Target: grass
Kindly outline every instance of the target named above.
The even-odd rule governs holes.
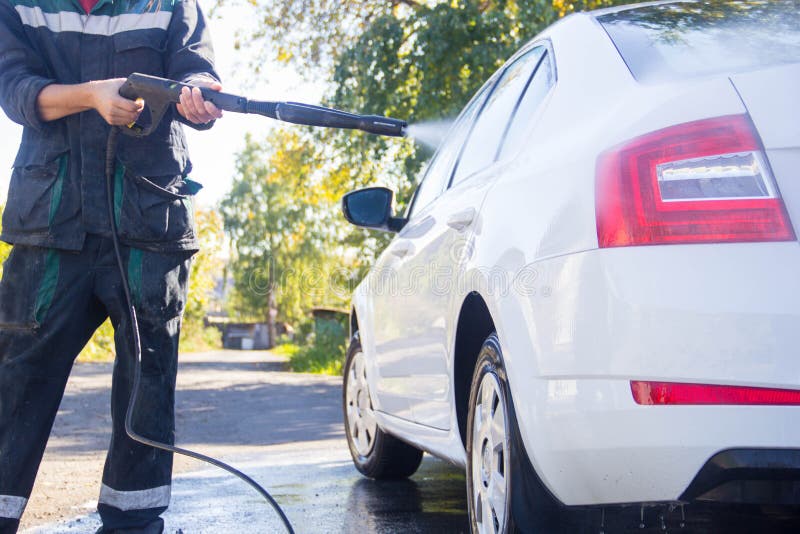
[[[180,346],[180,353],[202,352],[222,349],[221,333],[218,329],[211,327],[205,328],[201,322],[185,321],[182,326]],[[114,334],[110,321],[106,320],[95,333],[90,341],[78,356],[77,362],[113,362],[115,357]]]
[[[346,338],[341,332],[335,330],[331,332],[324,331],[309,338],[306,344],[285,343],[277,346],[272,351],[287,357],[291,371],[341,376],[345,356]],[[202,323],[185,322],[182,328],[180,348],[181,353],[201,352],[221,349],[221,334],[217,328],[204,328]],[[113,332],[110,322],[106,321],[97,331],[78,358],[78,362],[112,362],[115,356]]]
[[[222,349],[222,334],[220,330],[214,327],[204,327],[202,322],[184,322],[182,326],[180,345],[180,354],[187,353],[204,352]]]
[[[288,342],[276,346],[272,349],[271,349],[273,353],[286,357],[290,359],[294,356],[300,351],[302,347],[294,343]]]
[[[279,345],[272,350],[276,353],[288,357],[291,371],[333,375],[341,375],[345,354],[345,340],[343,336],[319,335],[311,338],[307,344],[301,345],[290,343]]]

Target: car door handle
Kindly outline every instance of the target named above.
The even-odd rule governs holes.
[[[391,252],[394,255],[401,258],[414,253],[414,247],[412,243],[405,241],[403,242],[399,242],[392,247]]]
[[[455,229],[460,232],[467,228],[473,221],[476,215],[476,210],[471,207],[451,215],[447,220],[447,225]]]

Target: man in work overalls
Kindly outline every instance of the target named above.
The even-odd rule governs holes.
[[[104,532],[162,532],[162,514],[170,500],[172,454],[133,442],[124,431],[124,418],[131,387],[134,359],[130,341],[131,327],[113,251],[105,185],[106,138],[112,125],[125,125],[137,119],[143,104],[121,98],[117,93],[124,77],[135,71],[221,90],[213,64],[213,53],[205,19],[195,0],[0,0],[0,105],[10,118],[25,127],[13,169],[0,239],[13,245],[0,282],[0,534],[16,533],[75,357],[108,316],[114,327],[117,352],[112,387],[113,432],[105,465],[98,506]],[[181,122],[203,130],[222,114],[196,90],[183,92],[181,104],[171,109],[151,136],[141,139],[120,135],[114,179],[113,206],[142,339],[142,385],[134,428],[152,439],[174,443],[174,396],[181,315],[185,306],[190,260],[198,245],[194,229],[192,197],[201,186],[187,178],[191,169]]]

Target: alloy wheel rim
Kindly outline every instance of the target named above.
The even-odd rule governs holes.
[[[347,422],[351,441],[358,454],[365,457],[372,451],[377,430],[377,424],[374,411],[369,393],[369,387],[366,376],[366,368],[363,353],[359,351],[354,356],[348,372],[346,391]]]
[[[471,453],[472,504],[478,532],[482,534],[493,534],[504,531],[506,519],[508,492],[508,466],[509,450],[506,414],[507,410],[499,381],[493,373],[487,373],[481,380],[474,412]]]

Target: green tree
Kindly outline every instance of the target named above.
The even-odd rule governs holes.
[[[255,29],[240,36],[239,44],[262,54],[254,63],[255,68],[266,60],[290,63],[301,71],[318,79],[356,59],[365,60],[358,66],[376,75],[372,78],[350,77],[351,82],[360,81],[379,86],[375,102],[383,98],[403,98],[411,93],[424,95],[419,105],[446,114],[449,109],[459,109],[478,84],[485,80],[485,68],[499,65],[513,50],[557,19],[573,12],[631,2],[618,0],[356,0],[343,2],[338,0],[247,0],[255,19],[260,21]],[[416,69],[409,70],[396,61],[398,57],[420,64]],[[406,91],[396,94],[391,91],[391,86],[406,80]],[[217,7],[229,4],[236,0],[217,0]],[[334,83],[335,90],[342,88],[340,76]]]
[[[245,45],[274,54],[272,58],[292,64],[317,77],[326,75],[331,82],[326,104],[345,109],[400,117],[415,122],[454,117],[474,92],[517,48],[559,17],[576,10],[619,3],[615,0],[566,1],[562,0],[469,1],[379,0],[340,1],[332,0],[248,0],[261,23],[256,33],[244,36]],[[270,320],[269,308],[279,307],[284,318],[297,318],[312,301],[297,285],[283,285],[273,291],[284,273],[312,263],[331,264],[331,256],[362,274],[391,236],[351,227],[345,223],[334,206],[343,193],[368,184],[383,183],[398,191],[398,211],[404,210],[417,182],[415,178],[432,151],[409,140],[387,139],[350,131],[310,130],[293,127],[268,138],[264,147],[250,139],[239,160],[239,176],[223,206],[226,229],[236,249],[233,272],[235,282],[234,309]]]
[[[246,4],[252,8],[254,19],[261,21],[254,30],[240,36],[239,46],[258,45],[253,48],[262,54],[255,63],[256,68],[266,60],[292,63],[302,71],[325,71],[331,68],[342,54],[362,35],[373,27],[376,21],[386,16],[405,22],[403,26],[412,27],[421,13],[444,6],[454,9],[464,6],[470,6],[484,13],[504,13],[518,21],[516,30],[525,32],[524,27],[534,25],[541,27],[571,12],[602,7],[612,2],[605,0],[507,0],[503,1],[491,0],[354,0],[342,2],[338,0],[247,0]],[[236,0],[216,0],[217,7],[233,4]],[[445,39],[451,35],[443,35],[442,43],[450,43]],[[517,38],[512,34],[508,34],[511,39]],[[499,35],[504,28],[498,28]]]
[[[310,307],[323,303],[330,304],[335,295],[329,282],[336,257],[342,255],[340,226],[333,223],[335,210],[340,191],[330,184],[323,184],[320,163],[323,158],[308,135],[295,129],[274,131],[263,144],[248,136],[244,150],[238,155],[237,174],[231,190],[220,205],[226,231],[235,248],[230,267],[234,285],[230,306],[234,315],[265,321],[270,326],[271,339],[275,340],[275,317],[297,324],[304,321]]]
[[[184,322],[197,322],[201,323],[211,308],[215,304],[212,300],[214,290],[224,267],[224,262],[221,256],[224,240],[224,230],[222,218],[218,211],[206,208],[202,208],[195,211],[195,227],[198,238],[200,249],[192,258],[192,270],[190,276],[189,293],[184,314]]]
[[[480,85],[519,47],[557,19],[572,12],[623,3],[619,0],[360,0],[349,2],[333,0],[248,0],[261,23],[256,31],[243,37],[245,45],[272,54],[271,59],[290,63],[314,77],[329,77],[330,87],[327,103],[343,109],[401,117],[412,123],[454,117]],[[347,190],[378,181],[397,189],[400,210],[404,207],[413,191],[420,168],[432,153],[431,148],[349,132],[320,132],[316,134],[318,146],[332,147],[325,170],[330,177],[350,177],[345,187],[338,183],[335,188]],[[349,240],[363,248],[366,242],[363,232],[352,233]],[[378,238],[379,246],[387,240]]]
[[[224,239],[224,233],[222,217],[217,210],[208,208],[199,208],[195,210],[195,228],[199,242],[200,250],[193,256],[189,282],[189,291],[183,318],[181,336],[181,350],[188,352],[193,352],[218,348],[222,345],[218,329],[205,327],[205,319],[208,313],[214,309],[219,308],[221,304],[213,300],[215,288],[224,270],[225,261],[221,258]]]
[[[336,107],[405,118],[410,123],[453,118],[477,90],[518,48],[560,17],[573,11],[623,3],[619,0],[592,0],[573,2],[558,0],[476,1],[454,0],[447,2],[413,3],[413,8],[386,12],[374,18],[362,33],[349,41],[334,62],[330,103]],[[422,165],[431,155],[431,149],[418,146],[405,151],[405,158],[398,158],[389,172],[406,178],[407,183],[398,187],[401,202],[406,202],[413,189],[412,184]],[[359,158],[366,154],[378,159],[387,151],[385,140],[365,136],[359,143],[344,141],[340,133],[338,146],[347,159]]]

